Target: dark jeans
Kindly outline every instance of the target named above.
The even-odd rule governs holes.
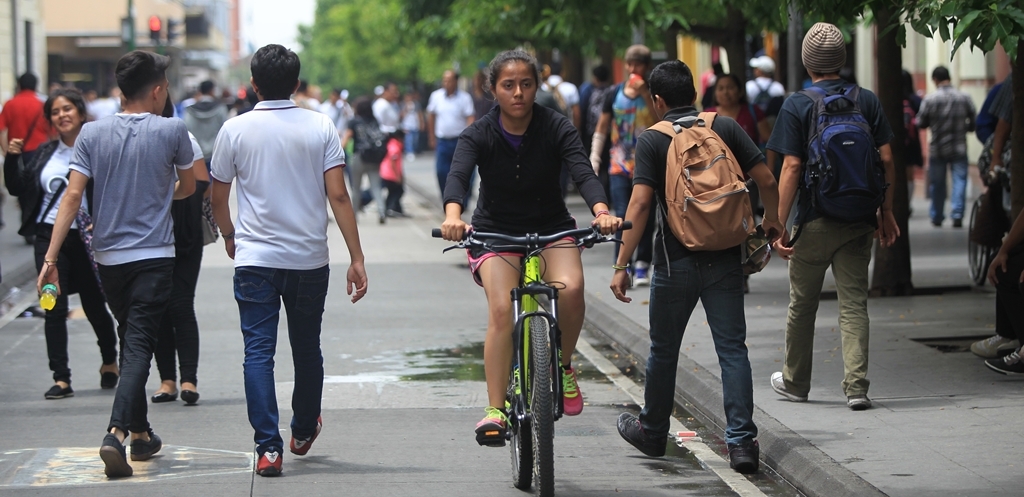
[[[1020,276],[1024,270],[1024,247],[1017,247],[1011,254],[1007,262],[1007,272],[998,273],[998,283],[996,287],[996,330],[999,335],[1007,338],[1020,340],[1024,344],[1024,295],[1019,282]]]
[[[695,252],[690,256],[654,267],[650,301],[650,326],[651,348],[646,371],[645,405],[640,416],[641,425],[649,436],[662,439],[668,434],[675,396],[675,380],[681,342],[690,317],[699,299],[704,306],[719,360],[727,425],[725,432],[727,444],[737,444],[754,440],[758,433],[752,418],[754,405],[753,401],[751,368],[745,343],[746,329],[744,313],[743,278],[738,250],[714,252]]]
[[[447,178],[449,173],[459,138],[450,139],[436,138],[436,173],[442,200],[443,201]],[[462,203],[463,211],[467,209],[469,201],[472,196],[472,188],[476,175],[475,169],[470,180],[470,187],[468,188]]]
[[[197,385],[197,370],[199,355],[199,331],[195,313],[195,294],[203,253],[202,243],[194,243],[190,250],[176,252],[172,281],[172,290],[170,300],[165,317],[161,323],[155,357],[161,380],[176,381],[175,360],[176,354],[181,374],[181,382]]]
[[[386,208],[388,212],[393,211],[399,213],[403,212],[401,205],[401,198],[404,194],[404,187],[402,183],[385,180],[382,180],[382,184],[387,191]]]
[[[611,194],[612,210],[616,217],[624,218],[631,198],[633,184],[631,178],[621,175],[609,175],[609,189]],[[656,211],[652,207],[641,239],[636,252],[636,260],[648,263],[652,262],[653,252],[653,237],[655,230]],[[620,244],[615,244],[613,261],[617,260]],[[616,232],[616,239],[621,239],[621,232]]]
[[[67,319],[69,314],[68,295],[79,293],[83,309],[96,335],[102,358],[103,364],[113,364],[117,359],[117,336],[113,319],[106,309],[106,302],[92,269],[91,262],[77,230],[70,230],[67,235],[58,255],[57,264],[61,294],[57,298],[54,308],[46,312],[44,327],[48,358],[54,381],[71,382],[71,371],[69,367]],[[41,271],[52,233],[52,224],[38,224],[34,246],[37,271]]]
[[[322,317],[328,288],[329,266],[311,270],[291,270],[255,267],[239,267],[235,269],[234,292],[238,306],[245,349],[244,368],[244,380],[249,420],[255,432],[254,438],[259,455],[271,449],[283,450],[284,444],[278,427],[279,417],[274,378],[274,369],[280,308],[282,300],[287,314],[288,330],[294,368],[291,432],[295,438],[305,438],[314,434],[321,407],[324,373],[320,339]]]
[[[104,290],[118,323],[118,334],[121,340],[120,380],[116,391],[108,430],[114,428],[135,433],[148,431],[146,384],[153,355],[158,339],[158,332],[172,293],[172,281],[174,266],[174,258],[157,258],[110,266],[99,265]]]

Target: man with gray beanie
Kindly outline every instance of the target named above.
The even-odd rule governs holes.
[[[784,156],[780,183],[779,219],[788,220],[799,190],[800,195],[794,229],[799,235],[790,248],[788,232],[775,245],[781,257],[789,261],[790,299],[786,331],[784,369],[771,375],[771,386],[780,395],[794,402],[805,402],[810,390],[815,319],[825,272],[831,265],[836,284],[840,309],[840,326],[845,375],[842,385],[849,409],[857,411],[872,407],[867,395],[869,382],[867,378],[869,331],[867,307],[868,287],[868,265],[871,259],[872,239],[878,236],[883,247],[890,246],[900,234],[892,213],[892,188],[886,189],[881,207],[876,212],[854,221],[836,219],[826,216],[809,206],[811,194],[803,180],[811,137],[818,130],[815,94],[846,94],[856,101],[884,167],[886,184],[891,184],[895,175],[890,144],[893,134],[877,98],[872,92],[849,84],[837,75],[847,60],[844,37],[836,26],[826,23],[817,23],[807,32],[802,45],[802,59],[814,86],[790,96],[784,103],[767,147]],[[854,162],[840,160],[829,164],[841,164]]]

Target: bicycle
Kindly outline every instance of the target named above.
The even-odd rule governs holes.
[[[554,422],[564,414],[562,383],[560,334],[557,309],[558,289],[541,281],[540,255],[551,244],[569,238],[573,239],[575,247],[589,248],[598,243],[618,241],[610,236],[604,236],[596,226],[566,231],[548,236],[533,234],[518,237],[501,234],[469,231],[461,242],[444,250],[479,248],[493,253],[510,252],[522,254],[519,285],[511,292],[515,320],[513,331],[513,360],[506,397],[509,425],[505,433],[487,432],[482,435],[491,439],[477,440],[484,445],[503,446],[510,441],[514,487],[529,491],[535,475],[541,497],[554,496],[554,459],[553,452]],[[549,311],[542,308],[538,299],[542,296],[547,298]],[[441,238],[441,229],[434,229],[431,236]],[[630,229],[632,223],[624,222],[621,229]]]

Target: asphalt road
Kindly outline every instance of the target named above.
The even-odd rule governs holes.
[[[99,390],[99,355],[89,323],[79,316],[69,321],[74,398],[44,401],[42,393],[51,385],[41,318],[0,320],[0,496],[182,495],[239,496],[247,495],[446,496],[526,496],[511,485],[509,450],[478,447],[472,430],[486,401],[482,369],[482,343],[486,321],[484,293],[472,282],[460,253],[441,254],[446,243],[428,237],[436,222],[431,211],[411,198],[407,203],[414,219],[394,220],[381,227],[368,214],[360,224],[370,281],[368,296],[356,305],[349,303],[343,287],[347,255],[338,229],[331,229],[332,273],[322,339],[327,374],[323,403],[324,430],[307,457],[285,454],[283,478],[252,477],[252,431],[247,422],[242,377],[242,342],[231,287],[232,268],[220,245],[208,246],[196,301],[201,334],[198,407],[177,402],[150,406],[150,421],[166,445],[159,456],[148,462],[134,463],[135,477],[108,481],[97,453],[109,415],[113,391]],[[556,423],[556,494],[562,496],[796,495],[767,470],[754,477],[735,477],[717,456],[725,450],[708,430],[699,430],[709,445],[671,446],[667,458],[646,458],[619,438],[614,419],[624,410],[635,410],[636,385],[613,370],[614,382],[606,375],[609,361],[578,356],[574,361],[582,375],[581,387],[588,404],[581,416],[564,418]],[[283,436],[287,441],[291,384],[290,353],[282,321],[276,378]],[[607,345],[589,337],[595,354],[629,370],[630,364]],[[147,390],[154,391],[159,383],[154,365]],[[682,422],[693,422],[680,410]]]

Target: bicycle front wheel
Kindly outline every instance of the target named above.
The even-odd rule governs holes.
[[[507,397],[513,408],[509,410],[509,427],[512,469],[513,473],[513,485],[520,490],[530,490],[534,469],[534,457],[531,425],[528,418],[520,423],[517,419],[516,407],[519,397],[518,391],[521,387],[519,371],[519,366],[514,366],[510,381]]]
[[[535,317],[529,321],[531,355],[529,369],[530,393],[530,404],[529,409],[532,419],[533,448],[538,489],[540,497],[550,497],[554,495],[553,428],[554,424],[553,383],[552,345],[550,341],[550,325],[546,319]]]

